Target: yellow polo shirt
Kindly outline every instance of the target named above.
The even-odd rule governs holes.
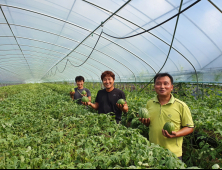
[[[165,148],[170,150],[172,152],[178,157],[182,156],[182,149],[183,137],[171,138],[167,138],[162,135],[162,131],[163,127],[166,122],[173,122],[175,126],[175,130],[173,131],[178,131],[183,127],[194,127],[194,124],[192,118],[191,113],[187,105],[183,102],[177,99],[171,94],[171,98],[169,102],[166,104],[161,106],[161,105],[158,100],[157,96],[147,102],[147,106],[146,106],[149,112],[150,117],[149,134],[149,139],[151,143],[159,144],[161,146]]]

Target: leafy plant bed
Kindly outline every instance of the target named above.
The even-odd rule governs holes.
[[[91,112],[83,106],[77,105],[70,99],[69,95],[64,93],[64,85],[42,84],[31,84],[18,93],[7,97],[4,101],[0,102],[0,133],[0,169],[34,168],[43,169],[59,168],[63,169],[68,168],[83,168],[106,169],[122,168],[126,169],[145,168],[184,168],[187,166],[179,160],[173,153],[157,145],[151,143],[139,133],[139,130],[127,128],[120,124],[116,124],[113,117],[108,115]]]
[[[221,144],[222,130],[222,114],[221,105],[217,104],[213,105],[217,99],[217,101],[221,100],[221,96],[215,96],[209,92],[210,96],[202,100],[195,100],[193,96],[188,94],[189,89],[185,90],[187,96],[174,96],[187,103],[190,108],[197,131],[201,135],[195,137],[195,140],[212,138],[215,139],[218,145],[214,148],[204,140],[199,141],[198,148],[192,147],[190,135],[184,138],[183,151],[183,160],[185,164],[178,160],[176,156],[169,151],[155,144],[151,144],[148,140],[149,129],[136,120],[132,126],[132,120],[137,118],[137,114],[140,107],[145,107],[148,100],[155,96],[155,92],[146,91],[141,93],[134,91],[124,91],[126,95],[126,100],[129,106],[129,112],[123,115],[121,124],[116,124],[112,116],[102,114],[100,115],[93,109],[78,105],[70,99],[69,92],[72,85],[64,84],[49,84],[29,84],[0,88],[0,94],[6,93],[9,95],[1,97],[5,100],[0,102],[0,132],[0,151],[0,168],[57,168],[88,168],[107,169],[122,168],[126,169],[145,168],[161,168],[166,169],[191,167],[196,166],[200,168],[211,168],[216,163],[222,166]],[[94,102],[97,92],[101,87],[99,85],[87,83],[86,86],[92,92],[92,102]]]

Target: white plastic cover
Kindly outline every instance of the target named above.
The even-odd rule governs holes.
[[[130,1],[122,0],[9,0],[0,0],[1,11],[0,12],[0,83],[24,83],[65,81],[69,81],[73,82],[76,76],[81,75],[85,77],[86,81],[95,82],[99,82],[102,71],[110,70],[115,73],[117,82],[146,82],[152,79],[157,72],[167,72],[173,75],[176,82],[197,82],[196,73],[198,73],[198,82],[211,82],[222,83],[222,0],[202,0],[190,8],[180,15],[173,43],[168,60],[161,71],[160,70],[166,60],[170,47],[175,27],[177,17],[150,31],[134,37],[126,39],[116,39],[102,34],[92,54],[86,62],[81,67],[74,67],[81,64],[86,60],[93,49],[97,41],[102,30],[107,34],[118,37],[123,37],[136,34],[153,27],[157,25],[178,13],[181,0],[132,0]],[[182,10],[184,9],[197,0],[183,0]],[[103,22],[114,13],[116,13],[111,18],[100,27],[102,21]],[[121,7],[126,3],[125,7]]]

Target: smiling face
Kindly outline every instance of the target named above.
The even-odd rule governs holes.
[[[106,89],[110,89],[114,87],[114,79],[109,75],[108,75],[104,77],[103,80],[103,84]]]
[[[83,80],[79,81],[76,82],[76,83],[78,87],[78,89],[82,89],[84,84]]]
[[[171,79],[167,76],[163,76],[165,77],[159,77],[156,79],[154,87],[156,92],[158,95],[159,96],[163,96],[167,97],[170,96],[172,89],[173,91],[173,86],[171,82]]]

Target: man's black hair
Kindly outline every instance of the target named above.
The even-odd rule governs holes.
[[[154,80],[154,85],[155,83],[157,78],[164,77],[166,76],[170,78],[171,82],[172,85],[173,83],[173,78],[170,74],[166,73],[159,73],[155,75]]]
[[[82,76],[78,76],[75,78],[75,82],[83,80],[84,83],[84,77]]]

